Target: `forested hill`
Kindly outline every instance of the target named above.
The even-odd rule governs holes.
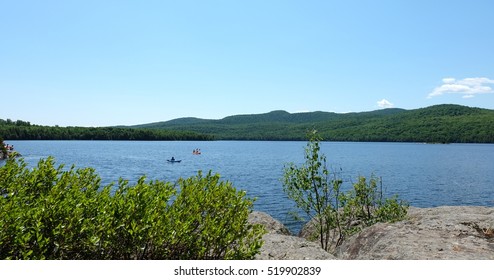
[[[139,125],[133,128],[142,128],[163,129],[181,131],[191,131],[211,135],[216,139],[235,140],[305,140],[307,130],[316,128],[327,141],[375,141],[408,142],[453,143],[494,143],[494,110],[475,108],[457,105],[436,105],[430,107],[412,110],[396,109],[386,109],[368,112],[342,114],[325,112],[297,113],[291,114],[284,111],[275,111],[265,114],[243,115],[230,116],[219,120],[209,120],[194,118],[184,118],[163,122]]]
[[[456,105],[437,105],[414,110],[394,109],[386,109],[368,112],[342,114],[325,112],[296,113],[292,114],[284,111],[275,111],[263,114],[241,115],[232,116],[217,120],[212,120],[193,118],[182,118],[169,121],[126,127],[98,127],[94,128],[74,127],[56,127],[34,125],[24,121],[0,120],[0,137],[9,140],[210,140],[214,139],[225,140],[306,140],[306,132],[311,129],[317,129],[326,141],[376,141],[399,142],[460,143],[494,143],[494,110],[468,107]]]

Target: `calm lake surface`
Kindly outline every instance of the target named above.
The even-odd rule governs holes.
[[[284,164],[290,162],[300,165],[304,162],[304,149],[306,142],[228,141],[192,142],[82,141],[6,141],[12,144],[30,166],[34,167],[39,159],[53,156],[58,164],[64,164],[69,168],[73,163],[78,168],[93,167],[101,177],[104,184],[115,182],[121,177],[133,182],[145,174],[147,178],[175,182],[178,178],[196,175],[199,170],[206,172],[210,170],[221,175],[224,180],[231,181],[235,187],[247,191],[249,197],[256,197],[255,210],[264,211],[288,226],[293,233],[297,233],[301,224],[293,221],[289,213],[295,205],[284,195],[281,182]],[[387,195],[397,194],[413,206],[428,207],[447,205],[469,205],[494,206],[494,144],[465,144],[431,145],[415,143],[365,143],[343,142],[321,142],[322,151],[327,157],[330,169],[337,171],[348,185],[355,181],[359,175],[369,177],[373,174],[378,177],[382,177],[383,185]],[[183,162],[171,164],[166,161],[172,157]],[[202,155],[193,155],[192,151],[197,148],[201,149]]]

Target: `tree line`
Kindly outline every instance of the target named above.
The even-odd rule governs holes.
[[[227,140],[305,140],[307,131],[316,129],[325,141],[387,142],[420,142],[443,143],[494,143],[494,110],[447,104],[412,110],[396,109],[387,109],[368,112],[340,114],[323,112],[301,113],[291,114],[287,112],[277,111],[265,114],[232,116],[219,120],[203,120],[199,119],[183,121],[179,119],[167,122],[140,125],[139,128],[146,128],[176,130],[186,129],[199,133],[207,133],[213,135],[218,139]]]
[[[494,110],[446,104],[412,110],[396,109],[387,109],[368,112],[342,114],[323,112],[299,113],[292,114],[282,111],[274,111],[266,114],[230,116],[220,120],[210,120],[191,118],[176,119],[171,121],[127,127],[108,127],[92,128],[70,127],[46,127],[34,125],[24,121],[0,120],[0,136],[10,140],[170,140],[258,140],[281,141],[305,141],[307,132],[315,128],[325,141],[388,142],[468,143],[494,143]]]
[[[138,129],[115,127],[67,127],[34,125],[29,122],[18,120],[16,121],[0,119],[0,136],[5,139],[12,140],[134,140],[157,141],[186,140],[213,140],[212,136],[202,134],[195,132],[175,130],[176,131],[164,130]]]

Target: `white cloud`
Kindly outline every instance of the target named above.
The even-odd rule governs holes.
[[[447,84],[451,84],[455,82],[457,80],[454,78],[445,78],[441,81],[443,81],[443,83]]]
[[[457,80],[453,78],[446,78],[442,79],[443,85],[435,88],[427,97],[430,98],[448,93],[452,93],[463,94],[463,98],[472,98],[479,94],[494,93],[494,91],[490,85],[490,84],[494,84],[494,80],[487,78],[484,77],[480,78],[466,78],[462,80]]]
[[[394,104],[393,104],[387,100],[385,99],[383,99],[377,102],[378,107],[383,108],[393,108],[394,106]]]

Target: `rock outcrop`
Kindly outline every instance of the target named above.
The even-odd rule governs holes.
[[[371,226],[346,241],[338,248],[337,257],[341,259],[353,259],[376,260],[390,259],[409,260],[475,260],[494,259],[494,208],[480,207],[447,206],[434,208],[409,208],[408,219],[392,224],[382,223]]]
[[[364,229],[359,233],[345,241],[337,249],[334,256],[321,249],[318,243],[308,241],[304,238],[289,235],[289,231],[279,222],[264,213],[254,212],[251,216],[250,222],[264,224],[269,232],[264,237],[264,245],[256,259],[265,260],[311,260],[334,259],[389,260],[387,259],[406,260],[483,260],[494,259],[494,208],[467,206],[444,206],[433,208],[410,208],[406,219],[396,223],[379,223]]]
[[[260,224],[264,226],[266,230],[270,233],[284,235],[291,235],[290,231],[283,224],[266,213],[257,211],[253,211],[249,216],[247,221],[251,224]]]
[[[259,212],[253,212],[249,217],[249,222],[255,224],[263,224],[268,231],[263,237],[264,244],[260,252],[256,257],[257,260],[328,260],[335,259],[335,257],[321,248],[319,244],[291,235],[288,229],[281,223],[265,213]]]

